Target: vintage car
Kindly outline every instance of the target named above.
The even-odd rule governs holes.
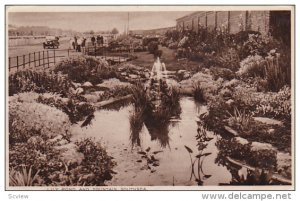
[[[55,36],[46,36],[46,37],[45,41],[46,40],[43,44],[43,47],[44,49],[49,48],[58,48],[59,46],[59,37]]]

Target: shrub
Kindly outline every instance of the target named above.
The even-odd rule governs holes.
[[[177,49],[178,45],[176,42],[171,42],[170,44],[169,42],[168,48],[173,49]]]
[[[108,156],[106,151],[101,145],[99,142],[94,142],[94,139],[88,138],[75,142],[78,147],[78,151],[84,155],[84,159],[81,164],[81,173],[86,174],[92,174],[91,178],[90,179],[86,178],[86,180],[81,177],[78,177],[79,181],[80,179],[80,184],[85,185],[83,184],[90,186],[97,186],[104,185],[104,181],[106,180],[110,180],[112,177],[112,173],[115,173],[111,170],[115,165],[116,164],[112,161],[112,157]]]
[[[158,42],[154,41],[150,42],[148,45],[148,49],[149,53],[153,54],[158,51]]]
[[[10,164],[9,162],[10,170],[10,182],[14,185],[22,183],[20,182],[16,182],[15,170],[19,172],[23,171],[24,167],[29,167],[34,174],[34,178],[30,177],[28,172],[27,175],[23,174],[21,176],[25,175],[26,180],[29,185],[68,186],[89,186],[104,185],[104,181],[111,179],[113,173],[112,169],[115,164],[112,159],[101,146],[99,142],[95,142],[91,139],[86,139],[75,142],[77,145],[67,147],[70,148],[75,147],[77,153],[83,154],[83,160],[79,163],[66,163],[63,159],[63,154],[62,150],[56,148],[55,143],[50,141],[42,143],[43,149],[31,146],[31,144],[25,143],[17,143],[10,147],[9,154]],[[73,150],[71,150],[72,154]],[[77,156],[70,156],[75,157]]]
[[[87,116],[92,114],[96,110],[93,106],[86,102],[86,100],[84,97],[77,95],[69,95],[69,98],[64,98],[57,94],[48,93],[40,94],[33,92],[27,92],[25,93],[20,93],[10,97],[10,102],[15,102],[13,103],[20,102],[33,103],[33,104],[37,103],[41,103],[49,106],[54,107],[62,111],[67,114],[71,123],[75,123],[82,120]]]
[[[36,185],[47,185],[52,184],[52,180],[50,178],[53,173],[56,172],[64,173],[65,169],[63,162],[60,157],[60,151],[54,149],[54,143],[50,143],[49,141],[44,141],[44,140],[38,143],[42,146],[32,146],[32,143],[18,143],[10,145],[9,150],[9,163],[10,171],[15,171],[22,172],[24,168],[30,168],[32,173],[38,177],[38,183],[34,182],[31,184]],[[13,172],[10,174],[14,174]]]
[[[85,117],[94,113],[95,109],[91,104],[84,102],[83,102],[75,97],[67,99],[68,100],[61,99],[63,98],[53,96],[47,97],[41,95],[35,100],[39,103],[42,103],[46,105],[53,106],[61,110],[68,115],[70,122],[73,123],[84,120]]]
[[[264,58],[258,55],[253,56],[249,56],[239,63],[241,67],[237,73],[239,75],[243,77],[258,77],[262,78],[266,80],[266,86],[268,90],[277,92],[285,85],[291,86],[291,62],[290,58],[289,53],[285,53],[281,56],[275,49],[268,52],[268,56]]]
[[[157,57],[161,57],[163,52],[161,51],[163,50],[157,50],[153,53],[155,58]]]
[[[223,157],[229,156],[229,157],[246,162],[248,165],[260,168],[262,168],[270,170],[276,170],[277,164],[277,155],[276,151],[272,150],[262,150],[252,151],[251,148],[251,144],[246,144],[244,145],[239,143],[235,140],[231,140],[221,139],[217,141],[216,145],[220,151],[219,154]]]
[[[239,75],[243,77],[260,77],[264,78],[265,76],[265,71],[266,63],[263,57],[258,55],[253,56],[251,55],[245,59],[240,62],[240,66],[241,66],[237,73]]]
[[[274,146],[279,150],[287,152],[291,152],[291,124],[287,122],[284,126],[274,125],[268,125],[254,121],[255,120],[250,120],[247,126],[239,126],[233,125],[233,129],[235,129],[239,134],[239,135],[248,140],[253,141],[272,144]],[[273,129],[274,130],[270,133],[269,129]]]
[[[231,113],[233,107],[230,105],[226,104],[226,102],[222,98],[218,96],[219,97],[215,97],[215,99],[210,100],[209,105],[208,103],[209,113],[205,117],[203,120],[204,124],[206,129],[210,130],[216,133],[221,134],[224,132],[224,126],[227,126],[227,122],[225,120],[231,116],[227,113],[230,111]],[[218,122],[217,124],[215,123]]]
[[[234,72],[236,72],[239,68],[240,67],[239,63],[240,61],[238,53],[236,49],[231,47],[227,47],[229,48],[224,48],[224,49],[217,58],[219,60],[219,64],[224,68],[228,69]]]
[[[9,140],[10,144],[18,142],[26,142],[31,136],[38,135],[44,139],[48,139],[60,135],[65,136],[69,136],[70,122],[68,116],[60,110],[40,103],[32,102],[19,102],[15,100],[9,102]]]
[[[254,115],[253,113],[255,110],[260,101],[264,98],[264,94],[262,93],[258,93],[256,89],[256,88],[250,86],[244,82],[239,82],[239,85],[233,88],[232,90],[233,92],[232,97],[235,102],[237,105],[239,110],[244,110],[248,113],[252,113]]]
[[[256,107],[255,114],[257,115],[269,117],[282,119],[288,122],[291,120],[291,91],[290,87],[286,86],[285,86],[277,93],[271,92],[264,95],[264,96],[260,98],[258,104],[257,102]]]
[[[166,38],[169,39],[173,39],[171,40],[176,41],[180,39],[180,37],[181,33],[177,30],[168,30],[165,34]]]
[[[210,71],[216,81],[219,78],[223,78],[225,80],[232,80],[235,76],[234,71],[233,73],[230,69],[217,67],[212,67],[211,66]]]
[[[110,78],[115,77],[117,76],[115,71],[111,68],[109,68],[108,63],[104,60],[100,59],[96,59],[92,57],[84,56],[86,57],[78,57],[70,58],[63,60],[55,66],[54,72],[60,72],[67,75],[70,80],[81,83],[88,81],[92,83],[93,84],[97,84],[103,81],[101,80]]]
[[[274,38],[268,36],[264,36],[257,32],[251,32],[253,33],[248,32],[248,37],[246,41],[245,40],[247,32],[244,32],[244,34],[243,38],[240,42],[236,43],[238,44],[237,48],[239,53],[239,56],[241,60],[245,58],[250,55],[254,56],[255,55],[260,55],[264,57],[268,55],[267,54],[270,50],[275,48],[279,46],[279,43],[273,39]]]
[[[67,96],[70,86],[71,88],[71,84],[68,79],[58,75],[54,74],[50,74],[45,72],[41,72],[28,70],[23,70],[25,71],[19,71],[9,76],[9,96],[19,93],[33,91],[39,93],[51,92],[56,93],[62,94],[63,96]]]
[[[199,72],[195,74],[190,78],[191,79],[180,81],[182,88],[187,87],[193,87],[195,83],[198,84],[200,84],[201,87],[205,92],[207,96],[208,99],[210,95],[215,95],[220,87],[221,87],[223,81],[222,79],[214,80],[212,75],[200,72]]]
[[[256,31],[242,31],[238,32],[234,37],[234,40],[237,45],[243,45],[249,38],[249,34],[256,35],[260,35],[260,33]]]

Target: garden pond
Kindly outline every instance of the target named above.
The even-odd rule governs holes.
[[[198,118],[199,114],[206,113],[207,107],[196,102],[193,98],[187,97],[180,98],[181,113],[177,117],[173,117],[164,125],[156,128],[145,121],[137,137],[132,131],[130,127],[130,115],[132,115],[134,107],[130,104],[126,106],[116,109],[103,109],[95,112],[95,117],[92,121],[90,126],[82,128],[77,124],[73,125],[74,133],[73,140],[77,140],[86,137],[94,138],[97,142],[99,139],[109,154],[117,164],[114,169],[116,173],[110,181],[107,181],[107,185],[120,186],[141,186],[182,185],[217,185],[229,183],[232,179],[232,175],[226,166],[218,164],[218,149],[215,144],[219,136],[211,132],[206,132],[209,139],[207,145],[203,151],[202,161],[198,160],[198,166],[193,164],[194,169],[192,172],[192,157],[193,159],[198,151],[196,136],[199,127]]]

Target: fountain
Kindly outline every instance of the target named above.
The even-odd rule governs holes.
[[[161,63],[160,59],[158,56],[156,60],[154,63],[152,68],[151,73],[150,79],[161,80],[159,79],[163,79],[167,78],[165,76],[166,68],[164,63]]]
[[[166,67],[164,63],[161,62],[159,57],[157,57],[154,63],[152,68],[149,82],[146,85],[147,92],[149,96],[150,98],[151,96],[151,101],[155,107],[154,110],[156,110],[160,107],[162,103],[162,99],[161,99],[164,94],[167,94],[170,89],[167,83]]]
[[[139,134],[141,131],[143,123],[151,136],[151,140],[157,140],[161,142],[161,146],[164,147],[168,146],[169,135],[168,137],[169,126],[171,122],[170,120],[179,116],[181,112],[181,109],[179,101],[179,95],[176,90],[167,84],[167,79],[166,68],[165,64],[161,62],[159,57],[157,57],[154,63],[152,68],[150,80],[146,83],[144,91],[146,102],[136,107],[135,112],[130,116],[131,134],[132,144],[140,145]],[[141,94],[135,99],[139,99],[139,96],[144,96]]]

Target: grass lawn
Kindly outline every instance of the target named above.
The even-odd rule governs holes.
[[[199,66],[201,66],[201,63],[193,61],[190,61],[186,59],[178,60],[175,56],[175,51],[166,47],[161,47],[160,45],[159,49],[163,52],[162,54],[161,61],[165,63],[167,70],[172,71],[176,71],[182,69],[182,70],[197,71],[199,70]],[[154,61],[154,56],[148,52],[136,52],[138,53],[134,53],[138,58],[129,62],[135,65],[142,66],[146,68],[151,69],[153,65]]]

